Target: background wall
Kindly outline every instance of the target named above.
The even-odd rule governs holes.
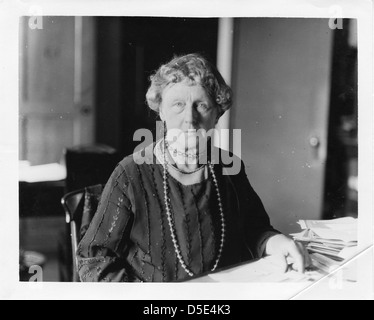
[[[323,193],[327,143],[327,136],[332,57],[333,34],[328,25],[328,20],[314,19],[238,19],[236,23],[234,56],[233,87],[235,94],[235,103],[232,113],[232,128],[242,129],[242,156],[247,166],[247,175],[262,199],[275,227],[286,233],[300,230],[296,224],[299,218],[314,219],[322,218]]]

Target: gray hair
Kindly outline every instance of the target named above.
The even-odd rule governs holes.
[[[233,94],[232,89],[228,86],[217,68],[201,55],[197,54],[191,54],[183,56],[177,57],[166,64],[162,65],[150,78],[151,84],[146,95],[148,106],[157,113],[159,113],[162,100],[162,91],[168,86],[173,83],[175,84],[187,80],[193,85],[199,84],[204,88],[211,99],[219,110],[219,115],[221,116],[232,107]]]

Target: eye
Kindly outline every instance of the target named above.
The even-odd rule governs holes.
[[[202,112],[206,112],[209,111],[210,107],[207,103],[199,103],[198,106],[198,110]]]
[[[179,101],[179,102],[174,103],[174,105],[173,106],[177,108],[183,108],[184,107],[184,103]]]

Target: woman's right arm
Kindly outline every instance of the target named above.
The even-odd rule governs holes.
[[[126,262],[124,255],[128,248],[129,244],[129,237],[134,215],[132,211],[132,206],[128,196],[128,180],[124,168],[120,165],[118,165],[104,189],[98,209],[84,237],[78,247],[77,255],[79,276],[82,282],[121,282],[136,281],[131,273],[130,268]]]

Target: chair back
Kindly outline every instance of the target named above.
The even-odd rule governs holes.
[[[79,282],[77,254],[78,244],[84,236],[98,208],[101,197],[103,191],[104,185],[100,184],[66,194],[62,199],[62,203],[66,216],[66,222],[70,227],[71,247],[72,251],[73,271],[73,282]]]
[[[67,173],[66,184],[66,193],[82,189],[88,186],[96,185],[107,181],[120,159],[118,152],[114,149],[105,145],[92,145],[88,146],[77,146],[65,149],[63,160],[66,166]]]

